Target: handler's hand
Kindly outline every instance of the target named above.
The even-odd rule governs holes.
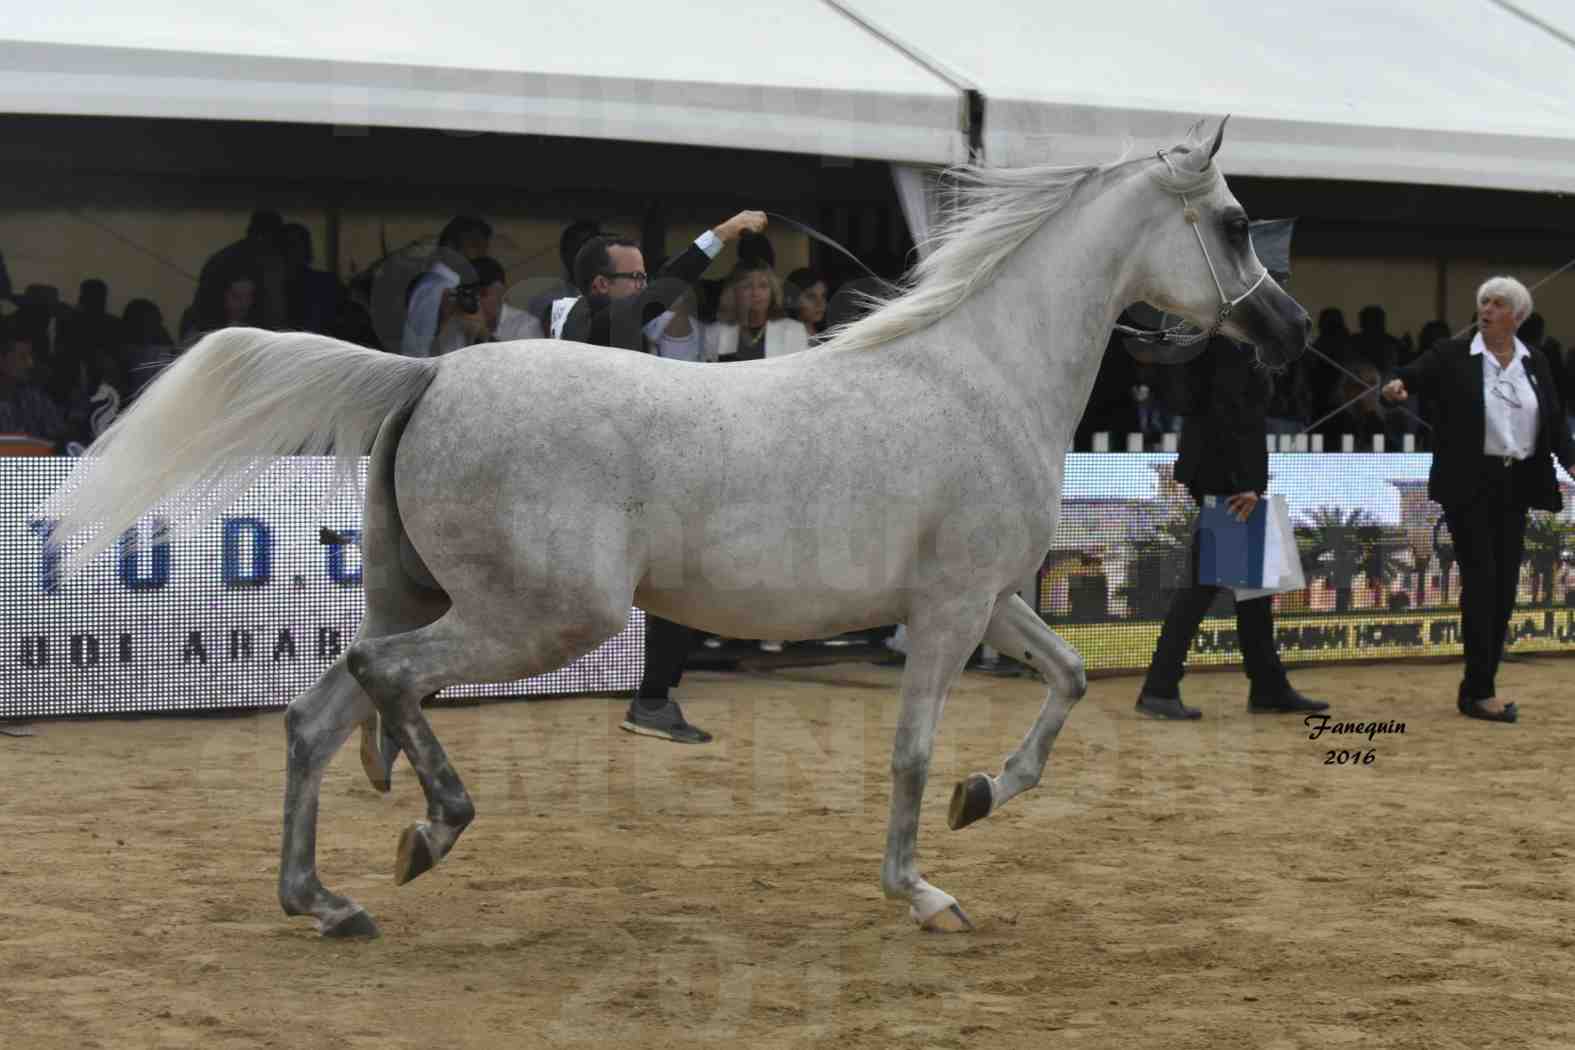
[[[1396,378],[1383,386],[1381,393],[1384,398],[1391,401],[1402,402],[1408,400],[1408,394],[1403,380]]]
[[[1255,492],[1248,491],[1229,496],[1226,500],[1227,509],[1242,521],[1246,521],[1250,516],[1259,500],[1259,495]]]
[[[757,233],[763,232],[767,225],[767,216],[763,211],[749,210],[739,213],[714,229],[714,233],[724,242],[730,242],[746,231]]]

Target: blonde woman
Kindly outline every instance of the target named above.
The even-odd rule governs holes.
[[[718,309],[717,323],[705,331],[705,359],[709,361],[730,362],[756,360],[799,352],[809,347],[808,333],[801,321],[786,316],[783,309],[781,284],[764,260],[740,261],[725,280]]]

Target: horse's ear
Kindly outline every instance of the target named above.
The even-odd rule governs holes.
[[[1218,151],[1222,143],[1226,124],[1227,124],[1230,115],[1228,113],[1220,122],[1217,128],[1207,151],[1207,157],[1211,160]]]

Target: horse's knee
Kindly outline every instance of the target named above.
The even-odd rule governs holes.
[[[374,695],[369,684],[372,662],[371,641],[364,639],[358,639],[346,650],[346,668],[349,672],[369,695]]]
[[[387,705],[395,702],[408,692],[408,675],[392,665],[388,655],[381,651],[381,640],[363,638],[355,640],[345,653],[345,665],[347,670],[378,708],[383,711]]]
[[[1068,703],[1073,705],[1086,695],[1088,688],[1088,679],[1084,662],[1080,657],[1074,657],[1074,662],[1068,675],[1069,681],[1067,688]]]

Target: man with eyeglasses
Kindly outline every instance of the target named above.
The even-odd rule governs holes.
[[[703,234],[653,276],[647,275],[640,245],[631,240],[598,235],[582,245],[574,261],[574,278],[582,296],[553,301],[544,320],[546,329],[554,338],[644,352],[644,326],[667,310],[699,279],[724,246],[747,231],[762,232],[768,220],[762,211],[744,211]],[[687,722],[670,692],[678,683],[697,636],[690,627],[646,613],[645,662],[640,685],[621,726],[628,732],[684,743],[708,743],[713,735]]]
[[[543,325],[554,338],[643,352],[643,326],[669,308],[699,278],[725,246],[747,231],[761,232],[768,221],[762,211],[744,211],[701,235],[681,253],[665,264],[657,274],[648,275],[638,242],[606,235],[592,238],[581,247],[574,260],[574,277],[581,296],[553,301]]]

